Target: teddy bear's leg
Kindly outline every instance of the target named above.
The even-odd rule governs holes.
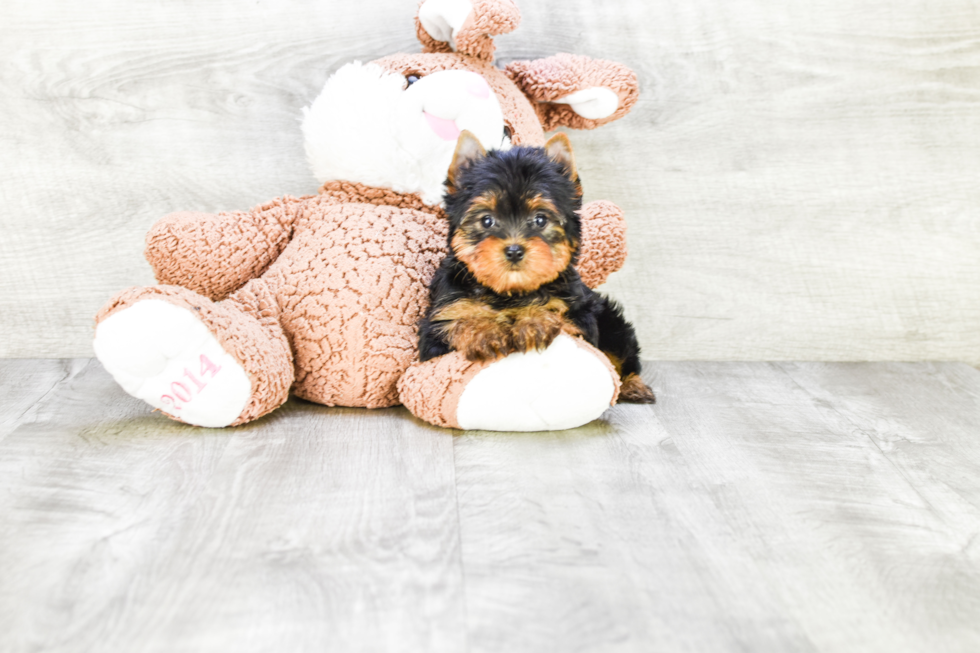
[[[290,348],[277,319],[278,311],[264,281],[258,278],[227,300],[218,303],[184,288],[169,286],[133,288],[119,294],[104,307],[98,316],[94,349],[99,360],[127,392],[180,421],[200,426],[217,427],[240,424],[260,417],[282,404],[287,398],[294,375]]]
[[[512,354],[490,363],[471,363],[456,351],[423,363],[415,362],[398,382],[401,401],[417,417],[436,425],[452,428],[503,431],[526,431],[559,430],[577,427],[596,419],[617,400],[620,384],[619,378],[606,356],[583,340],[563,334],[558,336],[546,350]]]

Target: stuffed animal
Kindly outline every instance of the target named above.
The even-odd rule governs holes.
[[[302,127],[309,163],[323,185],[315,196],[277,198],[253,209],[215,214],[180,212],[164,216],[147,234],[146,256],[160,285],[127,289],[110,300],[98,314],[94,347],[98,359],[127,392],[179,421],[212,428],[252,422],[281,405],[290,393],[328,406],[383,407],[404,403],[417,417],[440,426],[472,429],[535,430],[572,428],[597,418],[617,398],[619,379],[606,357],[583,341],[562,334],[545,351],[511,355],[489,363],[471,363],[454,352],[420,365],[417,353],[417,323],[427,307],[427,286],[447,248],[448,223],[439,202],[459,131],[466,128],[490,147],[544,144],[544,131],[562,126],[591,129],[624,116],[638,98],[635,75],[624,65],[566,54],[495,68],[493,36],[514,30],[521,17],[511,0],[424,0],[415,19],[422,54],[398,54],[364,64],[355,61],[335,71],[306,112]],[[591,287],[599,284],[625,261],[625,224],[619,208],[600,200],[584,206],[580,274]]]

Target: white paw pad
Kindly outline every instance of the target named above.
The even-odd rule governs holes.
[[[590,351],[578,346],[569,335],[560,335],[546,350],[512,354],[484,368],[466,386],[457,404],[457,421],[463,429],[506,431],[537,431],[575,428],[598,418],[610,406],[615,390],[614,380],[608,368]]]
[[[222,427],[233,423],[241,413],[251,395],[251,380],[237,360],[223,350],[210,330],[190,311],[161,300],[148,299],[141,301],[108,317],[98,325],[93,346],[98,359],[126,392],[190,424],[208,427]]]

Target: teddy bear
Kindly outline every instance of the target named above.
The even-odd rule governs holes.
[[[205,427],[233,426],[256,420],[284,403],[289,394],[324,405],[375,408],[404,404],[416,417],[441,427],[519,431],[572,428],[595,419],[618,398],[619,379],[607,357],[580,339],[561,334],[548,348],[475,364],[454,352],[422,364],[417,359],[417,323],[427,307],[427,286],[447,249],[448,223],[440,203],[445,179],[460,130],[470,130],[489,148],[544,144],[544,131],[564,127],[592,129],[624,116],[638,99],[635,74],[620,64],[567,54],[495,67],[493,37],[516,29],[521,15],[511,0],[422,0],[415,20],[422,53],[392,55],[369,63],[353,62],[337,69],[305,112],[302,127],[307,158],[321,186],[315,195],[276,198],[250,210],[217,213],[179,212],[164,216],[148,231],[145,254],[160,285],[125,289],[110,300],[97,314],[94,353],[124,390],[178,421]],[[589,286],[601,284],[626,258],[623,211],[609,201],[594,201],[582,208],[583,233],[578,271]]]

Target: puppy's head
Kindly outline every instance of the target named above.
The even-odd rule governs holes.
[[[465,264],[479,283],[499,294],[517,294],[529,292],[555,279],[576,260],[580,237],[581,189],[570,144],[565,134],[556,134],[543,148],[517,147],[509,150],[487,152],[471,133],[465,131],[460,134],[446,183],[445,205],[450,218],[450,245],[456,257]]]

